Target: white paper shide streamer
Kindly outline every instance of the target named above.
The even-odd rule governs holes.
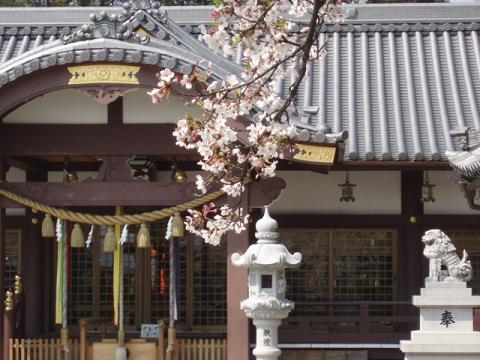
[[[87,240],[86,243],[86,247],[89,248],[93,243],[93,239],[94,225],[92,225],[88,234]]]
[[[57,218],[56,225],[56,238],[57,242],[60,242],[62,239],[62,220],[59,218]]]
[[[125,224],[123,227],[119,241],[119,244],[122,245],[127,241],[128,233],[128,224]]]

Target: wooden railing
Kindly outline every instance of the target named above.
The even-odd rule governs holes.
[[[295,302],[295,309],[289,317],[283,321],[279,336],[282,343],[295,342],[311,343],[320,342],[357,343],[397,343],[402,339],[410,338],[410,331],[417,329],[419,318],[418,311],[410,302],[398,301],[387,302],[383,301],[377,301],[367,302],[362,301],[358,302]]]
[[[178,355],[178,360],[227,360],[227,339],[177,339]]]
[[[62,344],[60,339],[9,339],[9,360],[64,360]],[[68,341],[70,357],[71,360],[80,360],[80,344],[78,339],[69,339]]]
[[[9,344],[9,358],[4,360],[64,360],[62,344],[60,339],[10,339]],[[177,351],[173,358],[176,360],[227,360],[227,339],[177,339],[176,346]],[[90,344],[87,344],[85,352],[81,351],[80,339],[69,339],[68,343],[69,353],[68,359],[73,360],[82,360],[82,356],[87,356],[83,359],[94,360],[96,359],[91,359]],[[163,347],[160,342],[157,353],[160,360],[164,359],[164,349],[161,351]]]

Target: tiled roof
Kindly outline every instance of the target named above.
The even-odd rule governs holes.
[[[467,127],[480,128],[480,44],[478,36],[478,23],[445,23],[432,22],[427,24],[409,24],[339,25],[330,32],[323,33],[322,38],[328,37],[326,58],[312,65],[299,101],[306,111],[305,121],[316,127],[330,127],[334,133],[341,128],[349,131],[346,155],[350,160],[436,160],[445,159],[445,150],[455,150],[455,145],[450,135],[450,130]],[[480,18],[480,5],[476,11]]]
[[[297,99],[300,115],[301,128],[310,129],[303,133],[305,140],[320,140],[312,135],[318,133],[336,133],[346,129],[349,134],[345,158],[352,160],[445,160],[445,151],[457,150],[457,145],[450,135],[451,130],[467,127],[480,129],[480,42],[478,33],[480,28],[480,5],[424,4],[402,4],[398,5],[367,5],[349,7],[345,23],[326,25],[321,35],[321,41],[328,39],[326,57],[312,65]],[[0,72],[5,61],[15,62],[14,57],[42,44],[55,41],[61,34],[71,33],[76,27],[89,22],[88,14],[102,10],[98,8],[40,9],[12,9],[0,9]],[[211,7],[175,7],[166,9],[170,20],[182,26],[190,33],[198,32],[196,25],[209,22]],[[280,87],[285,93],[289,79],[283,81]]]

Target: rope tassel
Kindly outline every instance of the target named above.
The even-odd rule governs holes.
[[[46,214],[43,220],[42,225],[41,232],[42,230],[42,237],[55,237],[55,228],[53,220],[51,215],[50,214]]]
[[[115,236],[113,226],[107,226],[107,231],[104,240],[103,247],[103,251],[106,253],[113,253],[116,249],[117,245],[115,240]]]
[[[149,230],[146,224],[142,223],[139,231],[137,237],[137,247],[140,248],[148,248],[151,246],[151,242]]]
[[[81,248],[85,247],[85,242],[84,235],[82,229],[79,224],[74,224],[74,227],[71,234],[71,247],[74,248]]]
[[[172,229],[172,236],[175,237],[184,237],[184,235],[185,229],[183,220],[179,212],[176,212],[173,218]]]

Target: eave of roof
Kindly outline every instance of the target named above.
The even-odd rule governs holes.
[[[480,17],[480,6],[476,4],[430,4],[424,3],[418,4],[407,3],[403,4],[381,4],[349,5],[350,9],[343,24],[399,23],[459,22],[479,21]],[[103,10],[113,13],[121,12],[121,7],[51,7],[47,8],[41,7],[32,8],[16,7],[0,7],[0,26],[47,25],[78,25],[88,22],[90,13],[97,13]],[[193,25],[212,22],[211,14],[213,6],[167,6],[162,8],[167,11],[169,18],[180,25],[187,24]]]
[[[480,4],[376,4],[348,7],[345,22],[338,24],[327,24],[323,30],[328,33],[327,54],[325,58],[312,64],[297,98],[298,104],[307,138],[317,131],[328,133],[349,130],[346,153],[346,160],[380,160],[437,161],[446,159],[445,152],[458,150],[457,144],[450,136],[449,132],[460,127],[480,128],[480,45],[478,31],[480,27]],[[52,42],[63,34],[71,33],[76,27],[89,22],[89,13],[102,11],[119,12],[119,8],[0,8],[0,64],[45,43]],[[197,25],[210,22],[211,6],[193,7],[165,7],[169,18],[195,36],[198,31]],[[291,79],[284,79],[282,83],[283,92],[287,91]]]

